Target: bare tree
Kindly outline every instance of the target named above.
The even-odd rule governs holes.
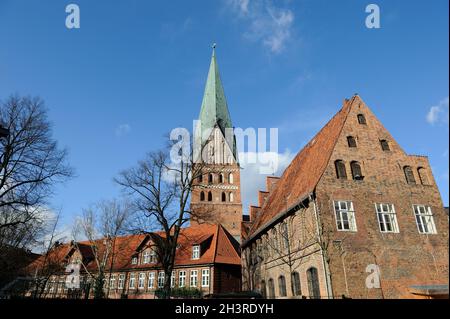
[[[136,209],[139,213],[136,217],[136,231],[144,233],[159,231],[159,234],[152,234],[152,239],[161,266],[165,274],[163,298],[169,298],[171,289],[171,276],[174,265],[178,241],[181,229],[195,213],[189,208],[189,199],[199,177],[205,175],[203,161],[193,161],[195,157],[192,152],[186,152],[181,147],[176,154],[185,154],[173,162],[169,152],[174,149],[169,146],[168,150],[154,152],[147,154],[144,160],[138,162],[137,166],[122,172],[115,180],[132,200]],[[200,219],[204,217],[206,213],[202,210]],[[200,147],[200,155],[205,147]]]
[[[122,203],[116,200],[103,201],[89,208],[84,210],[75,227],[73,233],[75,239],[82,237],[86,238],[87,244],[92,255],[95,267],[89,267],[88,263],[92,260],[82,260],[81,263],[85,272],[94,280],[94,299],[100,299],[105,297],[104,288],[104,283],[108,273],[111,274],[113,269],[117,250],[116,244],[117,238],[125,233],[128,220],[132,212],[131,207],[127,202]],[[80,250],[80,243],[76,240],[73,244]]]
[[[44,298],[51,278],[52,278],[61,274],[64,270],[64,265],[65,251],[61,251],[63,236],[57,231],[60,219],[60,213],[58,213],[52,224],[49,224],[50,230],[48,236],[43,238],[41,243],[43,248],[44,248],[41,257],[32,264],[30,270],[34,271],[34,288],[32,293],[32,297],[37,298]]]
[[[0,139],[0,245],[6,245],[18,247],[27,246],[32,242],[42,223],[41,212],[53,190],[53,186],[57,183],[63,182],[73,176],[73,171],[67,163],[67,151],[58,147],[57,142],[53,139],[51,125],[48,120],[47,112],[42,99],[15,96],[0,104],[0,122],[2,126],[9,130],[9,135]],[[8,237],[13,234],[12,238]]]

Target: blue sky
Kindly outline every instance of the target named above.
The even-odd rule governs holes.
[[[428,155],[445,204],[448,205],[449,160],[448,89],[449,85],[448,0],[423,1],[325,1],[226,0],[202,1],[72,0],[81,8],[81,29],[69,31],[65,26],[65,6],[72,2],[60,0],[25,1],[21,0],[0,0],[0,100],[14,93],[41,96],[47,104],[57,140],[70,151],[70,162],[76,168],[77,178],[58,188],[52,202],[53,208],[62,210],[65,224],[70,224],[81,209],[98,200],[116,197],[120,192],[111,179],[121,170],[131,166],[147,152],[164,146],[164,135],[176,126],[189,127],[198,115],[211,55],[211,43],[217,42],[218,61],[232,118],[236,127],[279,127],[279,149],[285,164],[301,148],[340,107],[344,99],[358,92],[408,153]],[[366,29],[365,24],[365,6],[375,2],[381,9],[381,29]],[[256,199],[256,189],[263,185],[264,176],[257,177],[243,186],[244,208]]]

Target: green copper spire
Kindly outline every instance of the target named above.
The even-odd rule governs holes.
[[[212,57],[207,80],[200,113],[201,131],[203,132],[208,129],[214,128],[217,125],[225,136],[227,128],[233,128],[222,84],[216,59],[215,49],[216,45],[214,43]],[[234,155],[236,158],[236,151],[235,140],[232,146],[230,145]]]

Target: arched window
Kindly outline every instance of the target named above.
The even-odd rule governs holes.
[[[352,176],[354,180],[362,180],[363,178],[363,177],[360,164],[358,162],[354,161],[352,162],[351,163],[351,168]]]
[[[234,202],[234,193],[230,192],[229,195],[229,200],[230,202]]]
[[[222,192],[221,197],[222,202],[225,202],[226,200],[226,196],[225,192]]]
[[[320,297],[320,288],[319,283],[318,272],[316,268],[312,267],[307,270],[307,279],[308,283],[309,295],[311,299],[319,299]]]
[[[286,282],[285,277],[281,275],[278,279],[279,288],[280,296],[282,297],[286,297],[287,295],[286,286]]]
[[[223,183],[224,181],[224,177],[222,173],[219,175],[219,183]]]
[[[203,182],[203,175],[202,174],[198,176],[197,180],[199,183]]]
[[[287,222],[283,222],[281,225],[281,235],[282,239],[283,249],[287,250],[289,247],[289,234]]]
[[[274,227],[272,230],[272,247],[275,252],[278,252],[279,247],[278,240],[278,236],[277,231]]]
[[[301,289],[300,276],[298,272],[293,272],[292,275],[292,283],[295,296],[300,296],[301,294]]]
[[[335,161],[336,174],[338,179],[347,179],[346,169],[345,164],[342,160],[339,160]]]
[[[205,201],[205,193],[202,191],[200,194],[200,201]]]
[[[348,146],[351,148],[356,148],[357,146],[356,139],[352,136],[348,136],[347,138]]]
[[[357,116],[358,120],[358,123],[364,125],[366,125],[367,124],[365,116],[362,114],[358,114]]]
[[[386,140],[380,140],[380,144],[383,151],[390,151],[390,147],[388,141]]]
[[[403,168],[405,176],[407,183],[411,185],[415,185],[416,183],[412,168],[410,166],[406,166]]]
[[[268,298],[267,297],[266,286],[264,279],[261,283],[261,288],[260,290],[262,291],[260,291],[263,298],[264,299]]]
[[[430,185],[429,182],[428,176],[425,168],[421,167],[418,168],[418,173],[420,180],[421,184],[424,185]]]
[[[274,297],[275,299],[275,291],[274,282],[272,278],[270,278],[268,282],[268,290],[269,298],[273,299]]]
[[[211,174],[208,174],[208,183],[213,183],[213,174],[209,173]]]
[[[211,202],[212,200],[212,193],[210,192],[208,192],[208,201]]]
[[[233,184],[234,182],[234,177],[232,173],[231,172],[228,176],[228,180],[229,184]]]

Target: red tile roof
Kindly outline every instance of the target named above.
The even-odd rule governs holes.
[[[233,237],[220,225],[212,225],[202,224],[200,225],[183,228],[180,233],[175,261],[175,267],[204,264],[215,264],[213,263],[240,265],[240,260],[239,245]],[[127,269],[158,268],[158,265],[152,264],[131,264],[132,258],[145,248],[150,247],[151,235],[141,234],[139,235],[133,235],[117,237],[114,246],[114,260],[110,258],[107,270],[113,264],[112,270],[117,271]],[[91,243],[87,241],[64,244],[59,246],[51,251],[51,256],[55,257],[62,264],[68,260],[77,249],[81,253],[84,264],[88,271],[95,271],[97,267],[92,249]],[[197,244],[201,245],[201,255],[199,259],[192,259],[192,246]],[[36,267],[43,266],[44,258],[46,257],[42,256],[29,267],[30,271],[34,271]],[[100,256],[105,248],[104,240],[100,239],[95,242]],[[162,233],[155,233],[155,235],[162,235]]]
[[[306,197],[313,192],[326,168],[351,107],[360,98],[356,96],[349,100],[345,100],[342,108],[296,156],[273,188],[261,209],[249,232],[250,239],[264,228],[279,214],[298,204],[298,202]]]

